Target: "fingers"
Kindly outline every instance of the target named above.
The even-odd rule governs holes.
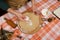
[[[24,19],[20,17],[19,20],[22,21],[26,21]]]
[[[18,15],[17,17],[19,21],[22,20],[20,21],[25,21],[24,18],[25,20],[25,16],[21,14],[22,15]]]

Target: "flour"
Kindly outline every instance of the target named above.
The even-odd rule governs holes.
[[[25,19],[27,23],[31,26],[32,26],[32,22],[28,16],[27,15]]]

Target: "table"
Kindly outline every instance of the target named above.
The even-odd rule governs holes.
[[[28,38],[30,40],[60,40],[60,20],[56,18],[57,19],[49,23],[46,23],[46,25],[40,29],[37,33],[31,35],[22,33],[17,26],[15,29],[8,25],[3,18],[5,17],[9,19],[10,19],[16,23],[17,17],[15,15],[8,13],[4,15],[0,17],[0,27],[2,24],[2,27],[6,30],[10,31],[14,31],[14,33],[11,40],[15,40],[13,39],[18,40],[20,40],[20,39],[15,37],[18,35],[24,36],[23,37],[21,40],[24,40],[24,38]],[[36,4],[35,5],[35,11],[39,13],[40,13],[42,9],[46,8],[50,8],[48,9],[53,12],[56,8],[60,7],[60,2],[59,2],[56,0],[35,0]],[[26,10],[30,10],[31,12],[32,8],[32,3],[30,2],[28,3],[26,4],[28,5],[25,5],[18,9],[19,12],[22,13],[26,11]],[[53,14],[50,15],[55,16]]]

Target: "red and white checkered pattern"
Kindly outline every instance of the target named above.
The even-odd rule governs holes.
[[[0,17],[0,27],[2,24],[2,27],[6,30],[8,30],[12,31],[13,30],[14,32],[14,33],[11,40],[17,39],[15,40],[20,40],[20,39],[19,39],[15,36],[20,35],[24,37],[21,39],[21,40],[25,40],[23,39],[26,37],[31,40],[60,40],[60,19],[59,21],[56,17],[56,20],[52,21],[53,22],[48,23],[43,27],[36,33],[31,35],[22,33],[18,28],[16,28],[14,29],[7,24],[3,18],[5,17],[9,19],[10,19],[16,23],[17,17],[16,16],[9,13],[6,14]],[[38,12],[37,13],[41,12],[41,10],[45,8],[49,8],[50,11],[54,11],[56,8],[60,7],[60,2],[59,2],[56,0],[35,0],[35,4],[34,7],[35,5],[34,11]],[[19,12],[22,13],[28,10],[30,10],[31,12],[32,8],[32,3],[30,2],[28,3],[26,3],[28,4],[18,9]],[[10,27],[10,29],[7,29],[7,27]],[[52,16],[54,15],[52,14],[51,14]],[[11,29],[12,29],[12,30],[11,30]]]

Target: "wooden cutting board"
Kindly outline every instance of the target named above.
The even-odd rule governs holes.
[[[27,22],[21,21],[19,21],[19,27],[20,29],[23,33],[32,34],[38,31],[41,27],[42,26],[38,26],[42,23],[39,15],[36,15],[32,12],[26,12],[22,14],[29,17],[29,20],[25,21]],[[30,23],[29,21],[30,19]],[[40,24],[40,22],[41,22],[41,23]]]

